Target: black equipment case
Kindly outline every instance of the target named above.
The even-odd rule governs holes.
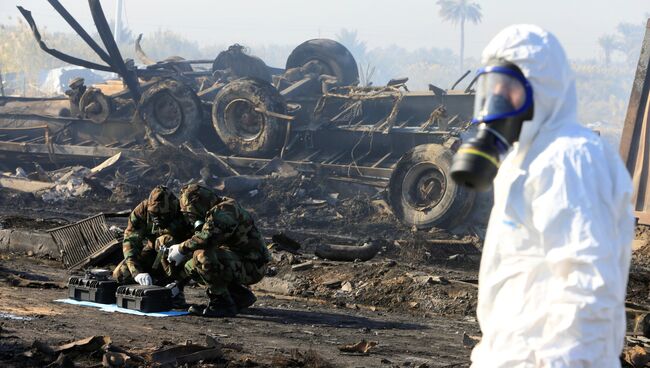
[[[172,297],[171,290],[167,288],[153,285],[145,286],[144,285],[130,285],[118,286],[116,294],[118,307],[134,310],[147,313],[154,312],[168,311],[172,309]]]
[[[87,272],[85,276],[73,276],[68,279],[68,286],[69,298],[80,301],[86,301],[107,304],[114,304],[116,301],[116,296],[115,294],[119,284],[114,280],[110,280],[104,270],[93,270],[88,272]]]

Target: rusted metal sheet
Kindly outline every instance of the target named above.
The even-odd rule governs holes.
[[[620,153],[633,179],[634,194],[633,199],[634,210],[640,224],[650,225],[650,131],[650,75],[649,71],[650,61],[650,19],[649,19],[633,86],[623,129],[620,146]]]

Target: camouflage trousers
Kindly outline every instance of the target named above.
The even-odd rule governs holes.
[[[260,281],[265,276],[267,268],[267,260],[256,260],[251,257],[239,254],[225,247],[214,247],[207,249],[194,251],[192,258],[185,262],[184,267],[185,273],[199,284],[206,286],[212,295],[228,295],[228,285],[233,284],[251,285]]]
[[[167,260],[166,254],[160,253],[161,248],[181,242],[169,235],[163,235],[155,239],[155,243],[148,242],[148,243],[134,261],[138,264],[142,272],[149,273],[154,280],[154,284],[162,286],[166,285],[172,282],[179,282],[183,283],[189,279],[183,268],[172,266]],[[113,272],[113,278],[119,282],[124,284],[135,283],[134,276],[131,271],[134,267],[130,264],[134,260],[126,259],[119,263]]]

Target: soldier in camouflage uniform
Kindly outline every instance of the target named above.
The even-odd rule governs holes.
[[[180,194],[180,201],[181,211],[185,217],[188,223],[193,224],[195,231],[201,231],[209,211],[220,201],[220,197],[212,190],[204,186],[197,184],[190,184],[183,187]],[[255,295],[245,286],[240,283],[239,280],[235,280],[228,285],[228,290],[238,310],[242,310],[252,305],[256,300]]]
[[[134,281],[142,285],[156,284],[163,286],[168,283],[180,280],[186,277],[183,270],[170,265],[162,254],[161,249],[189,238],[193,231],[181,214],[178,200],[165,186],[158,186],[153,189],[148,198],[140,203],[132,212],[129,218],[127,227],[124,233],[123,248],[124,259],[116,268],[113,273],[114,278],[122,283],[130,283]],[[183,304],[184,299],[182,292],[176,297],[178,304]]]
[[[213,206],[206,212],[205,224],[191,238],[170,248],[168,261],[173,264],[183,264],[185,272],[200,284],[206,286],[210,304],[205,308],[193,307],[189,310],[196,314],[215,317],[233,316],[240,310],[254,303],[256,297],[244,285],[250,285],[259,282],[266,273],[267,265],[270,260],[270,254],[261,235],[255,226],[251,215],[232,199],[215,195],[216,199]],[[207,190],[207,188],[196,186],[193,191]],[[214,197],[197,195],[193,198],[214,198]],[[195,206],[196,211],[200,211],[201,206]],[[186,193],[190,199],[191,193]]]

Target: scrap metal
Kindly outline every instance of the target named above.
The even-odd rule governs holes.
[[[77,269],[91,265],[109,255],[113,252],[120,248],[121,241],[115,235],[107,226],[105,214],[101,213],[94,216],[87,218],[75,223],[48,230],[49,233],[59,249],[64,265],[67,269]]]
[[[284,69],[268,67],[261,59],[244,53],[241,45],[233,45],[212,60],[185,60],[177,55],[155,63],[142,50],[139,36],[135,46],[137,56],[145,62],[146,68],[139,68],[123,61],[98,0],[87,0],[103,49],[56,0],[47,0],[106,65],[91,63],[49,48],[43,41],[30,12],[19,8],[29,24],[40,47],[45,51],[69,63],[117,73],[128,88],[110,94],[98,86],[86,86],[79,80],[70,85],[70,99],[21,100],[0,97],[0,123],[8,128],[49,125],[48,135],[44,138],[33,132],[22,134],[0,132],[0,151],[14,159],[32,154],[44,156],[53,161],[63,158],[106,158],[121,152],[128,158],[141,158],[160,146],[179,146],[188,143],[189,151],[232,176],[260,169],[278,156],[295,170],[387,189],[388,201],[396,216],[408,225],[423,228],[460,223],[474,201],[474,194],[458,187],[447,177],[451,154],[460,144],[460,134],[467,126],[473,106],[473,80],[463,89],[455,89],[469,73],[465,73],[448,91],[430,84],[429,91],[411,91],[405,86],[409,78],[397,78],[380,87],[360,86],[357,64],[349,50],[336,41],[323,39],[309,40],[296,47],[288,58]]]

